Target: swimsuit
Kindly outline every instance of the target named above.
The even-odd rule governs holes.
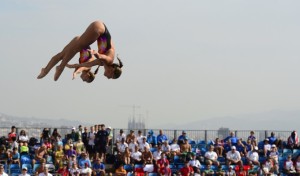
[[[98,53],[103,54],[107,52],[111,47],[111,36],[106,26],[105,25],[104,23],[105,30],[103,34],[101,34],[97,40],[98,49]]]
[[[89,61],[89,60],[91,57],[90,53],[89,53],[88,49],[84,49],[80,51],[80,56],[79,61],[80,65],[81,63],[85,63],[85,62]]]

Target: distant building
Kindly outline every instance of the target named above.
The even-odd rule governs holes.
[[[144,129],[146,128],[145,121],[144,119],[140,118],[138,120],[134,117],[133,117],[129,119],[128,122],[128,129]]]

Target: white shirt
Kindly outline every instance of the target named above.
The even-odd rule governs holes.
[[[171,149],[170,145],[166,144],[168,145],[162,145],[162,151],[165,152],[169,152]]]
[[[28,142],[29,140],[28,136],[27,136],[21,135],[23,136],[19,136],[19,141],[23,141]]]
[[[241,158],[240,153],[237,151],[234,152],[230,151],[228,152],[227,152],[226,156],[227,158],[235,161],[239,161]]]
[[[146,136],[140,135],[142,136],[137,136],[137,140],[138,144],[141,144],[143,142],[143,138]]]
[[[119,143],[118,146],[119,153],[120,152],[122,153],[125,152],[126,147],[128,147],[128,144],[126,143]]]
[[[139,149],[143,152],[145,149],[146,146],[149,150],[150,149],[150,145],[146,142],[144,143],[140,143],[139,145]]]
[[[193,160],[193,159],[189,161],[190,166],[200,168],[201,164],[200,164],[199,160],[195,160],[197,159]]]
[[[171,151],[180,151],[180,146],[177,144],[171,144],[170,149],[171,147]]]
[[[252,161],[258,161],[259,160],[259,156],[257,152],[253,151],[249,151],[251,152],[248,152],[247,157],[248,158]]]
[[[217,156],[216,152],[212,151],[207,151],[205,154],[205,158],[207,158],[214,161],[217,160],[218,156]]]
[[[37,176],[52,176],[52,174],[48,173],[49,174],[45,174],[44,172],[41,173]]]
[[[162,151],[157,151],[153,152],[153,159],[156,161],[160,159],[161,157],[161,155]]]
[[[269,144],[265,144],[264,146],[264,150],[269,151],[271,150],[271,145]]]
[[[88,135],[88,145],[95,145],[94,141],[95,143],[95,132],[90,132],[86,135]]]
[[[116,143],[121,142],[122,138],[125,140],[126,140],[126,136],[123,132],[121,135],[119,133],[116,137],[116,142],[118,142]]]
[[[293,161],[286,161],[285,165],[286,169],[292,169],[293,167]]]
[[[82,168],[80,172],[80,173],[85,174],[91,174],[92,173],[92,169],[88,167],[86,168]]]
[[[0,176],[8,176],[8,173],[7,175],[4,171],[2,175],[1,173]]]
[[[137,146],[137,144],[133,142],[132,142],[130,143],[129,143],[128,147],[131,152],[135,152],[135,146]]]
[[[19,174],[19,176],[29,176],[31,175],[27,173],[25,174]]]
[[[138,161],[142,160],[141,159],[142,153],[138,151],[134,152],[131,154],[131,156],[132,158]]]

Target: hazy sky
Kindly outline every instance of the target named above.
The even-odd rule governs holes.
[[[300,61],[299,57],[300,25],[300,1],[276,0],[225,0],[194,0],[190,1],[172,0],[153,0],[149,1],[133,0],[103,1],[98,0],[84,1],[76,0],[60,1],[56,0],[32,1],[3,0],[0,7],[0,50],[1,54],[0,75],[0,112],[17,116],[60,119],[59,118],[73,119],[95,123],[103,123],[115,127],[126,127],[128,118],[133,115],[133,105],[140,106],[136,110],[136,116],[146,118],[148,127],[154,127],[159,124],[171,122],[176,124],[210,118],[276,110],[300,110]],[[58,53],[75,35],[81,35],[89,24],[98,19],[104,21],[108,28],[116,45],[116,51],[124,62],[123,75],[117,80],[109,80],[104,77],[102,68],[92,84],[83,83],[81,79],[71,80],[73,70],[67,68],[56,83],[53,79],[54,69],[42,80],[36,80],[41,68],[45,66],[52,56]],[[78,63],[78,54],[71,62]],[[92,47],[96,49],[95,43]]]

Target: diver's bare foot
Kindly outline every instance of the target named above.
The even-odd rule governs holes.
[[[41,79],[47,75],[46,70],[45,72],[45,68],[43,68],[42,67],[41,72],[38,76],[37,79]]]
[[[56,69],[56,71],[54,76],[54,80],[57,81],[59,78],[64,69],[64,67],[61,68],[61,66],[57,66]]]

